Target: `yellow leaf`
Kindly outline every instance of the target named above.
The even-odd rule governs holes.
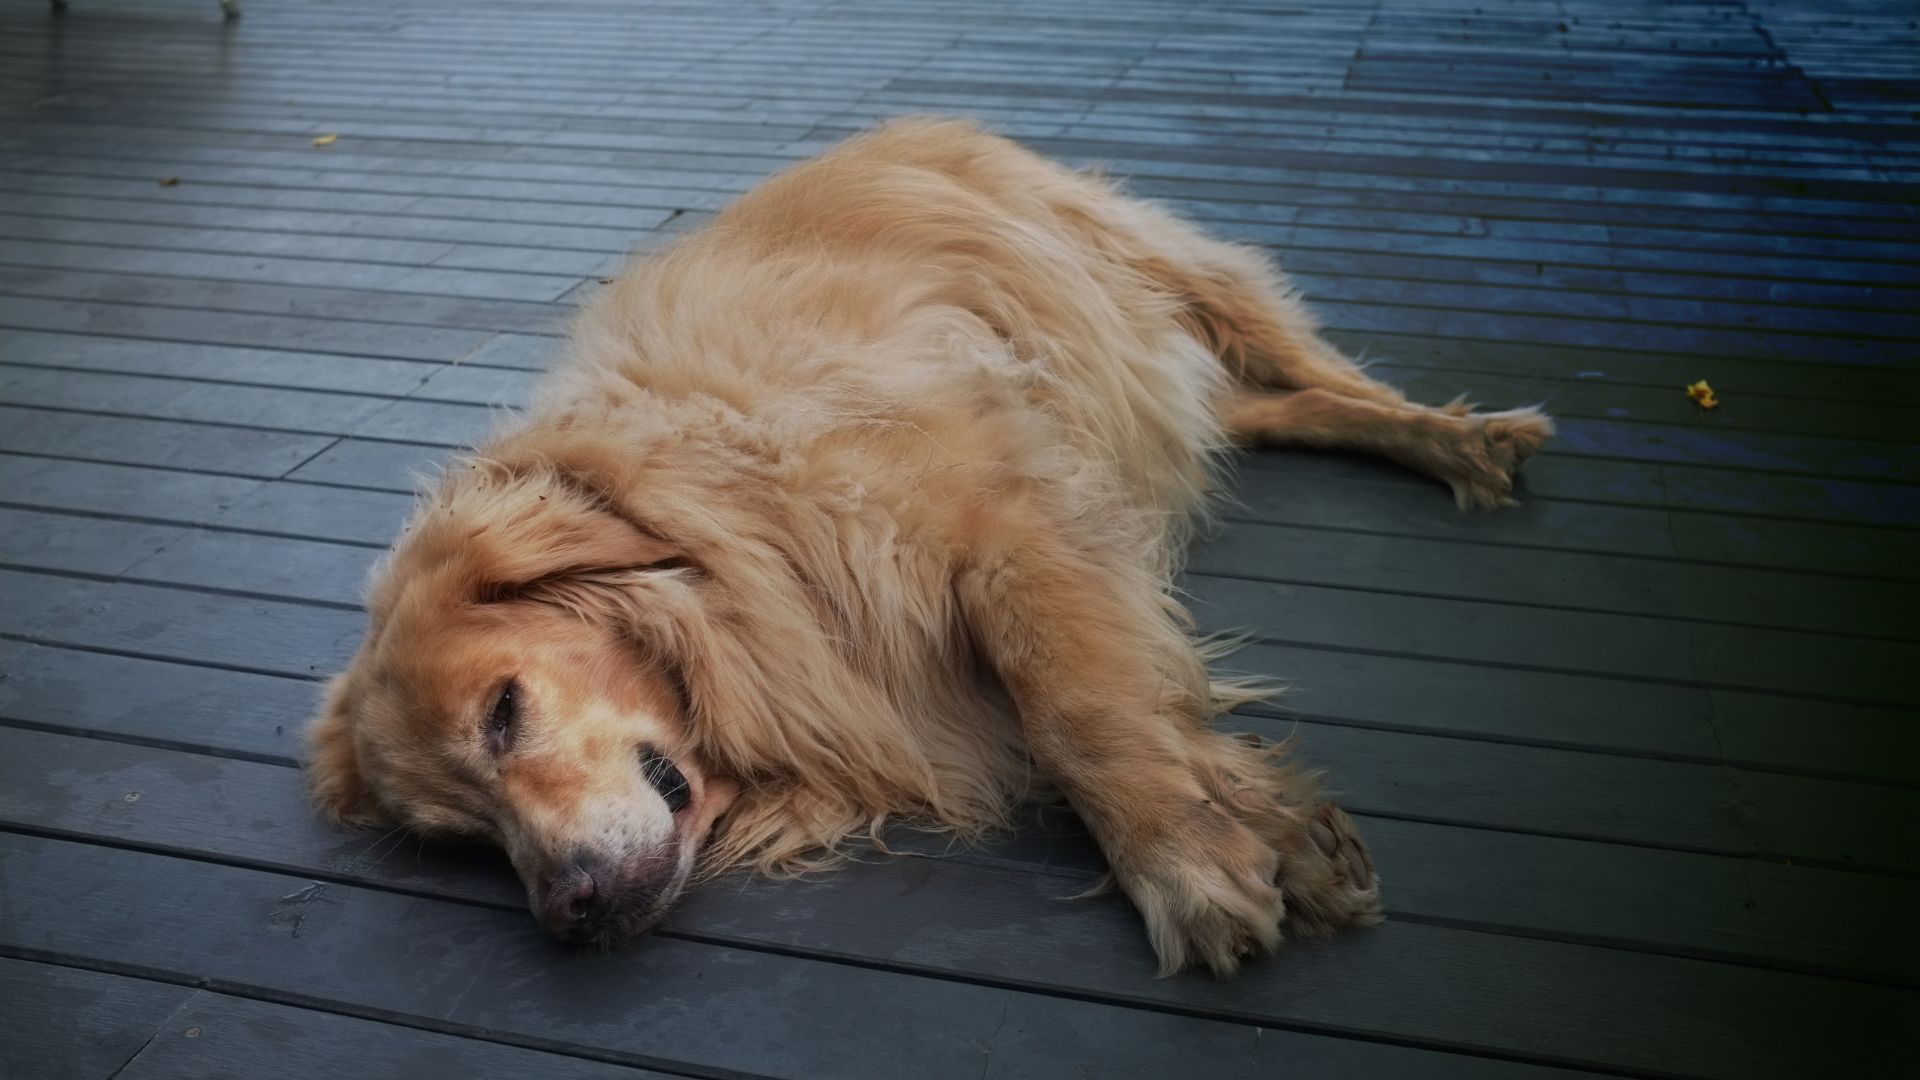
[[[312,145],[316,147],[323,147],[331,145],[338,139],[338,133],[328,133],[312,139]]]
[[[1713,390],[1705,380],[1700,380],[1687,386],[1686,391],[1688,397],[1703,409],[1709,410],[1717,408],[1718,402]]]

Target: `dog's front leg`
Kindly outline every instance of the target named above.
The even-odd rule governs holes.
[[[1003,550],[960,575],[959,593],[976,647],[994,667],[1017,703],[1030,753],[1039,767],[1062,789],[1106,853],[1118,883],[1140,910],[1165,975],[1197,960],[1226,975],[1247,955],[1277,947],[1290,903],[1310,933],[1370,920],[1378,913],[1373,871],[1350,821],[1334,806],[1312,800],[1310,782],[1279,767],[1272,757],[1209,730],[1207,671],[1154,573],[1123,553],[1091,553],[1042,536]]]

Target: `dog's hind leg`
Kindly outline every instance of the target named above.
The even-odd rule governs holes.
[[[1105,852],[1119,885],[1141,912],[1164,974],[1198,961],[1225,975],[1244,957],[1279,945],[1283,922],[1312,934],[1377,918],[1376,882],[1349,820],[1311,798],[1309,785],[1279,769],[1276,759],[1209,729],[1213,695],[1204,663],[1156,575],[1114,547],[1100,552],[1078,548],[1064,539],[1074,533],[1008,529],[997,532],[998,548],[961,572],[955,584],[972,640],[1015,699],[1029,751],[1038,767],[1066,794]]]
[[[1222,424],[1237,438],[1254,444],[1359,451],[1382,456],[1448,483],[1462,509],[1512,505],[1513,475],[1553,432],[1552,421],[1535,408],[1493,413],[1456,414],[1410,406],[1361,401],[1321,389],[1287,392],[1238,391],[1221,407]]]
[[[1175,218],[1148,207],[1137,207],[1126,228],[1115,226],[1135,268],[1184,302],[1178,317],[1187,331],[1214,351],[1242,384],[1219,404],[1223,426],[1242,439],[1256,443],[1356,450],[1379,454],[1447,482],[1462,508],[1511,505],[1512,476],[1554,431],[1552,421],[1537,408],[1478,414],[1462,399],[1435,408],[1409,402],[1397,389],[1374,379],[1319,335],[1314,319],[1272,264],[1255,251],[1213,240]]]
[[[1166,275],[1165,283],[1187,302],[1181,317],[1189,332],[1208,345],[1244,384],[1275,389],[1315,389],[1385,405],[1405,405],[1409,402],[1397,388],[1369,376],[1359,363],[1322,338],[1315,318],[1280,272],[1263,257],[1252,251],[1200,237],[1189,248],[1189,258],[1168,263],[1160,272]],[[1463,412],[1465,405],[1448,407]]]
[[[1359,365],[1319,335],[1317,322],[1280,270],[1258,251],[1212,238],[1195,226],[1149,203],[1126,200],[1080,218],[1083,234],[1094,245],[1181,302],[1178,319],[1190,334],[1211,349],[1242,384],[1279,389],[1318,389],[1380,404],[1407,404],[1403,395],[1395,388],[1368,376]]]

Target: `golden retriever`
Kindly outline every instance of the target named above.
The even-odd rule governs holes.
[[[1539,412],[1414,406],[1317,337],[1312,320],[1266,260],[963,122],[895,121],[767,181],[668,251],[639,261],[579,315],[566,362],[548,376],[523,422],[438,478],[370,587],[368,635],[311,729],[311,780],[319,804],[339,820],[488,838],[510,853],[539,922],[565,939],[612,946],[653,927],[690,881],[742,866],[776,874],[830,866],[851,840],[899,819],[973,838],[1004,824],[1021,800],[1057,793],[1081,815],[1140,914],[1164,973],[1198,961],[1222,974],[1281,941],[1283,927],[1313,936],[1378,919],[1377,877],[1352,822],[1275,752],[1212,730],[1213,719],[1263,688],[1215,679],[1170,579],[1230,440],[1373,451],[1446,481],[1463,507],[1508,503],[1513,473],[1553,430]]]

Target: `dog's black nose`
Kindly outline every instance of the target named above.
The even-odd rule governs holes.
[[[591,937],[600,927],[609,909],[608,893],[586,865],[574,864],[558,872],[547,885],[540,921],[552,932],[565,938],[582,939]]]

